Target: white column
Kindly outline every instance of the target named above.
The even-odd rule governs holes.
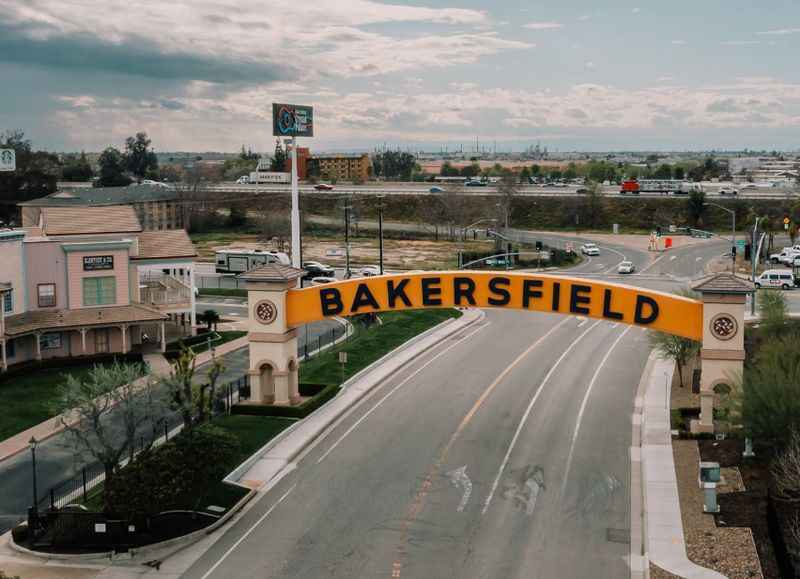
[[[2,364],[0,367],[3,371],[7,370],[7,359],[6,344],[6,340],[0,340],[0,350],[2,353],[2,361],[1,359]]]
[[[126,354],[128,350],[127,345],[127,331],[128,327],[126,325],[122,325],[120,326],[119,327],[121,332],[122,342],[122,354]]]
[[[86,335],[87,331],[85,328],[81,328],[83,329],[80,329],[81,339],[82,353],[86,355]]]
[[[41,361],[42,357],[41,352],[41,347],[40,338],[41,334],[37,333],[35,334],[34,334],[36,350],[36,359],[37,361]]]
[[[291,167],[291,177],[292,181],[291,192],[292,205],[291,214],[291,242],[292,266],[299,269],[301,267],[300,258],[300,224],[299,201],[299,183],[297,165],[297,150],[296,137],[292,136]]]
[[[165,323],[163,320],[160,325],[160,333],[161,351],[162,353],[166,351],[166,344],[165,327]]]
[[[190,315],[191,327],[191,334],[192,336],[196,335],[196,296],[195,287],[194,264],[188,269],[189,277],[189,284],[191,295],[191,301],[190,299],[191,307]]]

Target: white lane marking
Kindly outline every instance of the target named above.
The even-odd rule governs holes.
[[[468,502],[472,492],[472,483],[469,477],[466,473],[467,466],[465,465],[446,474],[446,475],[454,486],[458,488],[461,487],[463,490],[462,498],[457,508],[457,512],[463,512]]]
[[[528,405],[519,423],[495,478],[492,485],[490,492],[485,501],[481,514],[485,515],[496,491],[501,477],[508,463],[511,454],[515,446],[525,424],[536,402],[543,391],[545,386],[559,365],[579,342],[594,328],[600,323],[600,319],[583,332],[562,354],[548,372],[534,395]]]
[[[593,376],[585,393],[578,412],[575,428],[573,432],[564,475],[559,496],[563,497],[573,458],[575,448],[583,416],[592,390],[603,368],[617,345],[632,327],[628,326],[617,338],[602,359]]]
[[[449,346],[420,367],[394,387],[386,394],[371,408],[338,438],[324,454],[318,459],[317,464],[321,463],[339,444],[376,410],[394,393],[439,358],[464,341],[471,337],[486,326],[481,326]]]
[[[233,545],[226,551],[210,569],[203,575],[201,579],[207,579],[222,563],[266,518],[282,503],[295,488],[297,484],[294,484],[279,498],[277,502],[270,507]]]
[[[670,261],[672,261],[676,260],[678,256],[674,255],[673,255],[671,256],[670,257]]]
[[[702,260],[703,259],[701,255],[700,257],[698,257],[694,260],[697,262]]]
[[[577,319],[580,320],[577,326],[578,327],[580,328],[581,327],[586,323],[587,323],[588,319],[582,316],[577,316]]]

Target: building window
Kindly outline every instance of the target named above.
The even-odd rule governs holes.
[[[45,333],[40,336],[40,348],[43,350],[47,350],[60,349],[62,346],[62,334],[54,332],[55,333]]]
[[[116,277],[90,277],[83,279],[83,306],[89,306],[112,305],[116,303]]]
[[[52,307],[56,306],[56,288],[55,284],[50,283],[48,284],[40,284],[37,286],[38,296],[38,306],[43,308],[46,307]]]
[[[13,290],[9,290],[3,294],[3,311],[6,313],[13,313],[13,298],[12,296]]]

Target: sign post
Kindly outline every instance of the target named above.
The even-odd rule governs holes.
[[[14,149],[0,149],[0,171],[7,172],[11,172],[16,171],[16,157]]]
[[[292,167],[291,174],[291,197],[292,201],[291,218],[291,251],[292,267],[301,268],[300,247],[301,241],[299,199],[299,185],[297,165],[297,147],[296,136],[313,137],[313,107],[307,106],[273,103],[273,135],[279,137],[291,137],[291,163]]]

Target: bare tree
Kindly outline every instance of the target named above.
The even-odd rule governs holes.
[[[511,220],[514,201],[518,194],[518,178],[511,170],[504,171],[498,186],[500,217],[499,224],[508,229],[511,225]]]
[[[770,468],[777,495],[783,500],[797,503],[800,502],[800,434],[797,430],[793,430],[785,447],[773,460]]]
[[[680,387],[685,387],[683,369],[689,361],[695,357],[700,347],[700,343],[690,339],[675,335],[658,332],[651,332],[650,337],[650,341],[653,348],[658,350],[662,358],[675,361],[678,370]]]
[[[60,421],[68,434],[72,444],[77,451],[88,454],[103,465],[106,478],[105,490],[110,488],[120,462],[125,456],[133,451],[139,430],[149,422],[155,424],[163,418],[167,406],[140,364],[122,364],[116,362],[109,366],[95,365],[83,380],[70,375],[60,389],[56,406],[61,414]],[[103,497],[106,510],[110,505],[108,493]],[[144,374],[144,379],[138,380]]]
[[[162,383],[168,392],[173,409],[180,413],[186,430],[192,429],[195,408],[194,403],[194,393],[193,380],[197,358],[191,349],[183,346],[177,359],[173,362],[171,375],[162,379]]]

